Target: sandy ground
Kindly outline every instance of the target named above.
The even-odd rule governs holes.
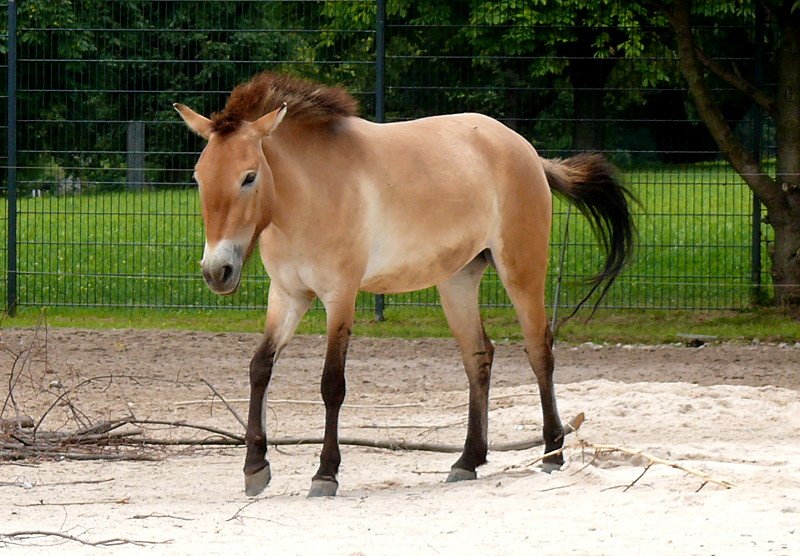
[[[542,448],[519,452],[493,452],[476,481],[454,484],[442,483],[456,455],[344,447],[338,497],[331,499],[304,498],[318,459],[318,446],[270,449],[273,481],[262,496],[250,500],[242,493],[242,448],[188,449],[171,452],[160,462],[0,462],[0,535],[26,530],[59,531],[90,541],[119,538],[165,544],[116,546],[114,553],[435,554],[800,554],[800,344],[707,346],[699,349],[676,346],[556,346],[557,390],[562,418],[584,411],[587,419],[578,436],[585,441],[642,450],[736,484],[727,490],[696,477],[663,465],[652,466],[633,487],[626,489],[643,471],[643,460],[617,454],[596,459],[571,436],[564,469],[548,476],[531,463]],[[259,336],[178,332],[50,330],[14,368],[22,376],[12,391],[20,409],[38,419],[58,394],[88,378],[111,375],[116,378],[89,382],[70,395],[74,406],[93,422],[133,414],[140,418],[183,420],[239,431],[239,425],[220,403],[182,403],[211,398],[203,377],[233,401],[247,396],[247,363],[259,340]],[[466,381],[452,340],[401,341],[354,338],[348,361],[348,405],[341,414],[343,436],[461,443],[465,430]],[[320,435],[323,421],[322,406],[287,401],[316,401],[324,345],[321,338],[301,337],[290,344],[276,369],[271,387],[270,434],[274,437]],[[539,433],[541,416],[536,392],[520,346],[499,344],[496,352],[490,419],[491,441],[523,440]],[[4,552],[29,554],[99,550],[51,537],[0,542]],[[32,346],[32,330],[0,330],[4,398],[14,353]],[[42,425],[47,431],[76,427],[67,407],[58,405]],[[246,404],[233,402],[243,414]]]

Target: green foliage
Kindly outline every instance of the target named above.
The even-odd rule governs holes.
[[[369,0],[318,2],[166,2],[86,0],[27,0],[19,3],[20,53],[20,113],[41,121],[20,137],[21,151],[49,153],[21,161],[23,181],[75,177],[109,190],[124,182],[126,121],[147,121],[148,180],[152,183],[187,183],[189,160],[169,153],[197,152],[201,143],[189,134],[175,132],[178,124],[170,106],[178,100],[207,115],[221,108],[230,89],[262,69],[279,68],[350,88],[362,102],[362,113],[369,118],[374,112],[375,1]],[[494,116],[528,137],[557,153],[572,146],[577,132],[570,120],[624,117],[633,107],[650,117],[657,108],[650,91],[659,87],[681,87],[666,19],[647,3],[604,0],[473,0],[457,3],[441,0],[388,0],[387,118],[397,120],[447,112],[478,111]],[[723,24],[699,34],[708,49],[736,59],[749,44],[735,27],[753,23],[753,0],[695,1],[696,17]],[[622,148],[619,138],[637,136],[647,143],[655,131],[643,125],[633,131],[629,125],[603,123],[606,149]],[[724,101],[726,112],[739,119],[744,108],[736,100]],[[54,176],[42,176],[39,167],[56,168]],[[588,103],[575,92],[600,98]],[[739,63],[738,69],[746,74],[749,68]]]
[[[19,112],[24,118],[47,121],[32,127],[33,133],[19,134],[20,152],[42,152],[35,161],[21,159],[22,168],[57,167],[59,175],[80,177],[84,184],[92,182],[107,189],[124,182],[127,121],[148,121],[147,138],[149,178],[152,183],[182,183],[188,180],[185,173],[175,172],[176,158],[171,152],[196,152],[199,142],[188,133],[174,133],[179,124],[170,105],[179,100],[208,115],[222,107],[229,91],[238,83],[267,68],[266,62],[315,59],[315,55],[306,53],[308,43],[301,31],[314,23],[294,12],[290,3],[260,2],[159,2],[88,0],[66,1],[28,0],[19,3],[19,58],[27,61],[19,66]],[[41,179],[23,170],[22,179]],[[298,29],[294,32],[267,32],[274,29]]]

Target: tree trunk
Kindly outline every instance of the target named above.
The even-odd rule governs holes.
[[[790,13],[794,0],[786,0],[779,22],[782,38],[778,55],[779,80],[775,114],[777,133],[777,171],[775,180],[766,174],[725,120],[708,86],[696,52],[690,21],[691,0],[674,0],[674,11],[665,12],[675,30],[681,69],[699,114],[720,149],[737,172],[764,204],[767,210],[769,221],[775,232],[775,242],[770,251],[776,304],[799,310],[800,305],[800,130],[797,123],[800,116],[800,51],[800,13]]]
[[[567,71],[573,94],[572,148],[579,151],[603,150],[604,146],[604,133],[606,126],[607,113],[604,107],[605,88],[609,77],[619,58],[615,57],[605,58],[595,57],[597,31],[585,26],[576,31],[576,40],[561,51],[561,55],[571,58]]]
[[[775,235],[775,242],[770,252],[772,264],[771,271],[775,292],[776,303],[781,306],[788,307],[794,310],[800,310],[800,210],[796,210],[792,218],[784,222],[773,224]]]
[[[800,44],[800,11],[791,12],[792,1],[786,1],[779,20],[781,39],[778,50],[778,87],[776,103],[776,181],[784,197],[783,209],[770,215],[775,234],[775,244],[772,256],[772,272],[776,295],[776,301],[779,305],[800,307],[800,123]]]
[[[602,121],[606,113],[604,109],[605,79],[593,86],[584,88],[573,83],[573,117],[572,146],[575,151],[587,151],[604,150],[604,130],[607,124]]]

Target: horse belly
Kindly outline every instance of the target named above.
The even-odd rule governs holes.
[[[423,245],[417,244],[412,248],[399,242],[393,246],[390,241],[383,241],[379,249],[373,249],[364,275],[361,281],[360,289],[374,293],[400,293],[419,290],[435,285],[445,280],[467,265],[485,248],[485,238],[463,238],[459,241],[437,243],[433,238],[427,238],[430,242]]]

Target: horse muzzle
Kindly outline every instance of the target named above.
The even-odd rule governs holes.
[[[241,252],[231,241],[223,240],[212,249],[206,244],[203,259],[200,263],[203,277],[210,290],[219,295],[226,295],[234,293],[238,288],[240,284],[243,259]]]

